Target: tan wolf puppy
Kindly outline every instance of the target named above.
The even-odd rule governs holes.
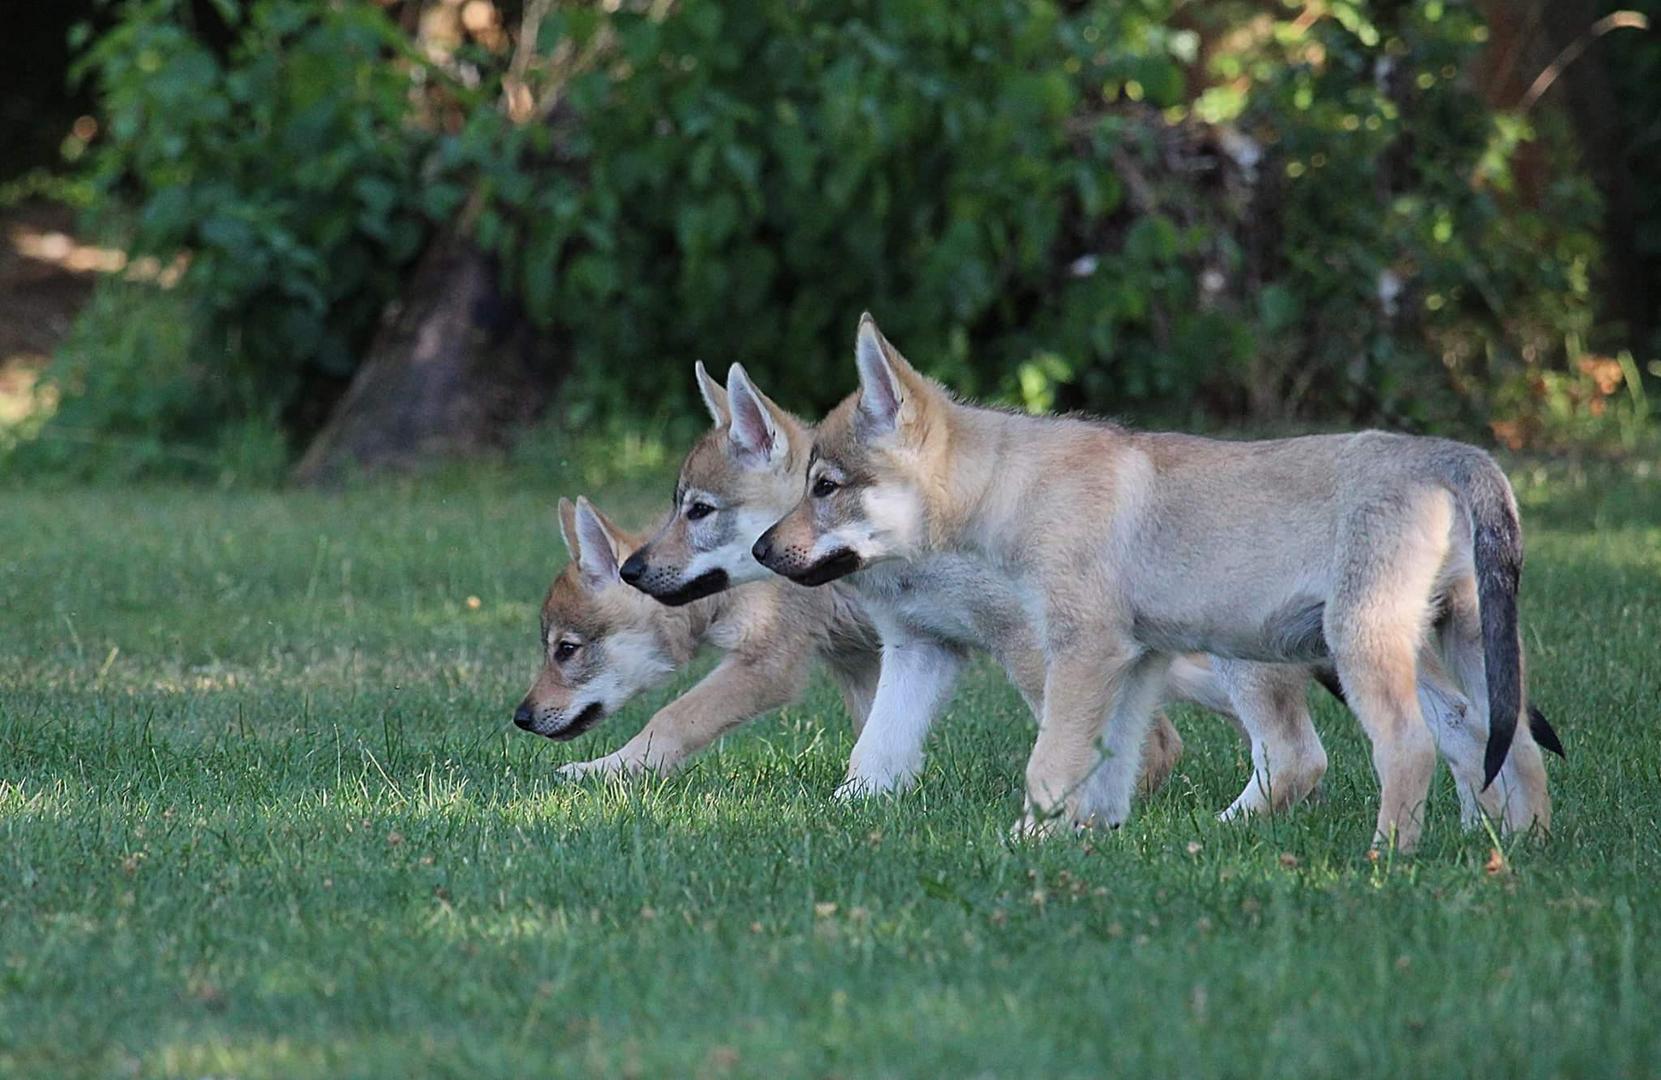
[[[1374,840],[1409,852],[1418,842],[1437,749],[1417,697],[1421,654],[1433,641],[1474,704],[1464,721],[1485,735],[1478,799],[1509,830],[1550,826],[1544,761],[1525,723],[1516,596],[1522,561],[1520,524],[1510,486],[1490,456],[1462,443],[1373,432],[1256,442],[1228,442],[1174,434],[1134,434],[1109,423],[1014,414],[966,405],[912,368],[865,315],[855,342],[860,389],[818,425],[805,495],[755,546],[757,560],[793,580],[818,585],[891,560],[962,553],[999,568],[1019,597],[1011,613],[1041,644],[1045,666],[1042,721],[1026,772],[1028,808],[1017,829],[1045,834],[1064,821],[1120,823],[1129,811],[1141,742],[1175,656],[1192,651],[1275,664],[1331,660],[1372,748],[1382,790]],[[1458,776],[1476,763],[1449,760]]]
[[[776,605],[770,591],[782,588],[803,592],[833,592],[841,604],[863,611],[859,597],[848,586],[816,591],[789,583],[757,564],[750,552],[755,538],[798,498],[805,476],[805,449],[811,441],[796,418],[788,417],[803,453],[791,462],[784,456],[757,455],[748,440],[755,432],[757,394],[750,387],[741,423],[734,425],[727,392],[697,364],[698,386],[716,426],[693,447],[682,466],[673,515],[660,531],[624,561],[619,576],[649,596],[671,607],[704,604],[719,593],[731,618],[754,604]],[[1141,777],[1142,790],[1155,791],[1170,774],[1181,755],[1181,738],[1163,715],[1149,733]],[[920,767],[925,723],[910,753],[887,756],[886,782],[861,790],[890,789],[910,782]],[[1038,652],[1028,644],[1022,653],[1013,636],[990,650],[1015,671],[1041,671]],[[948,640],[919,642],[915,647],[946,654],[954,675],[970,648],[957,634]],[[802,648],[786,634],[770,645],[794,671],[801,667]],[[945,557],[935,562],[934,576],[964,578],[968,560]],[[1213,699],[1228,697],[1203,668],[1194,674],[1196,685]],[[944,685],[926,701],[916,701],[931,719],[948,695]],[[679,744],[687,740],[670,738],[670,717],[652,720],[659,741]],[[899,641],[898,630],[890,628],[891,640]],[[973,570],[969,579],[986,576]],[[1029,676],[1026,691],[1035,692]],[[1289,789],[1289,779],[1276,789]]]
[[[722,661],[699,683],[658,712],[628,744],[603,758],[564,766],[562,774],[575,778],[590,772],[632,772],[644,769],[671,770],[738,724],[796,700],[806,686],[815,657],[822,660],[841,692],[856,731],[862,726],[875,691],[881,653],[870,625],[843,592],[798,587],[778,579],[668,607],[623,584],[618,566],[638,546],[640,538],[621,530],[585,500],[560,500],[559,523],[571,561],[555,579],[542,606],[541,632],[545,663],[514,717],[520,728],[558,740],[575,738],[641,692],[664,682],[707,642],[725,651]]]
[[[841,793],[845,795],[891,791],[907,786],[921,770],[925,737],[969,654],[985,650],[999,661],[1036,715],[1041,713],[1045,664],[1041,646],[1026,622],[1011,612],[1018,601],[1007,576],[970,555],[939,554],[912,561],[893,561],[847,580],[857,590],[883,642],[883,672],[873,710],[884,717],[859,735]],[[622,578],[671,605],[737,583],[776,579],[755,561],[751,546],[767,527],[801,498],[813,430],[758,392],[739,365],[733,365],[724,389],[697,364],[694,372],[715,425],[690,451],[681,468],[672,517],[622,565]],[[1253,746],[1254,778],[1222,816],[1232,818],[1294,802],[1314,787],[1326,769],[1326,755],[1310,723],[1306,697],[1307,671],[1291,667],[1230,662],[1211,663],[1203,656],[1180,660],[1172,684],[1173,699],[1197,702],[1234,720]],[[1153,791],[1169,774],[1181,752],[1181,739],[1162,714],[1147,738],[1140,787]]]
[[[715,424],[683,461],[674,512],[662,529],[623,564],[622,577],[670,602],[766,574],[749,550],[749,537],[800,499],[813,430],[758,391],[738,364],[731,369],[731,395],[697,366],[697,383]],[[998,658],[1035,711],[1040,714],[1044,657],[1025,626],[1007,614],[1019,600],[1007,578],[962,555],[941,555],[914,562],[895,562],[845,579],[859,589],[886,642],[906,643],[897,665],[924,673],[878,685],[878,706],[899,719],[869,730],[883,737],[856,744],[844,793],[886,791],[909,783],[921,766],[923,741],[945,691],[917,692],[935,679],[949,683],[964,652],[980,649]],[[1311,674],[1341,701],[1344,695],[1329,664],[1302,667],[1211,658],[1197,653],[1172,662],[1167,698],[1199,704],[1229,718],[1252,748],[1253,774],[1241,794],[1218,816],[1226,821],[1293,804],[1315,788],[1328,762],[1309,715],[1306,687]],[[1455,777],[1463,824],[1475,828],[1483,819],[1474,793],[1481,784],[1482,741],[1465,721],[1468,704],[1434,663],[1420,670],[1418,700]],[[1173,768],[1181,752],[1181,740],[1162,715],[1146,743],[1140,787],[1154,791]],[[1543,716],[1532,720],[1555,750],[1562,752]]]

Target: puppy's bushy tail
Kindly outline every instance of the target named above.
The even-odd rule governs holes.
[[[1561,758],[1566,758],[1566,751],[1558,735],[1541,710],[1531,702],[1528,707],[1530,732],[1535,740],[1542,748],[1554,753]]]
[[[1473,528],[1473,547],[1488,698],[1489,731],[1484,758],[1484,787],[1492,783],[1505,763],[1523,707],[1522,660],[1517,601],[1523,562],[1522,532],[1514,495],[1501,469],[1485,454],[1473,452],[1455,468],[1454,486],[1470,515]]]

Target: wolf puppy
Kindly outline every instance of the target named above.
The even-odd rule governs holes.
[[[997,659],[1034,713],[1041,716],[1046,660],[1031,627],[1019,613],[1021,597],[1004,574],[975,556],[948,552],[911,560],[893,560],[830,587],[855,591],[883,641],[883,672],[872,709],[883,717],[859,733],[841,795],[894,791],[910,784],[921,769],[927,733],[969,654],[982,650]],[[678,477],[674,510],[665,524],[622,565],[622,578],[671,605],[729,584],[778,579],[754,560],[754,540],[801,498],[813,439],[813,429],[757,391],[740,365],[733,364],[724,389],[697,364],[695,378],[715,425],[688,453]],[[1221,816],[1228,819],[1291,805],[1319,783],[1327,758],[1311,723],[1305,694],[1309,672],[1296,666],[1255,664],[1190,656],[1173,663],[1169,699],[1198,703],[1229,718],[1251,744],[1254,772],[1246,787]],[[1182,740],[1162,713],[1145,741],[1140,784],[1143,791],[1157,790],[1181,756]],[[1439,718],[1461,707],[1456,692],[1422,686],[1429,714]],[[1474,821],[1475,802],[1465,812]]]
[[[921,769],[924,743],[931,721],[950,695],[951,683],[972,650],[985,649],[1001,662],[1036,711],[1036,695],[1042,692],[1042,658],[1032,641],[997,613],[998,604],[984,594],[1002,589],[1002,581],[962,556],[940,556],[913,567],[899,564],[827,590],[811,590],[786,582],[756,562],[751,550],[757,537],[801,497],[812,434],[805,424],[761,395],[736,364],[725,389],[698,364],[694,365],[697,385],[715,425],[688,452],[678,476],[673,509],[665,524],[622,564],[621,579],[667,605],[680,605],[730,588],[732,606],[767,588],[833,592],[868,617],[881,641],[885,665],[886,689],[879,681],[875,698],[892,711],[897,694],[909,718],[878,725],[887,737],[878,750],[858,738],[842,795],[890,791],[908,786]],[[1163,714],[1149,731],[1140,782],[1144,791],[1158,790],[1180,759],[1183,742]],[[927,612],[898,612],[870,588],[878,576],[908,592],[920,575],[954,600],[932,603]],[[1194,672],[1195,692],[1226,702],[1219,711],[1232,713],[1226,691],[1203,669]],[[898,686],[894,677],[902,667],[926,667],[933,677],[926,683],[913,679]],[[1275,790],[1289,794],[1295,770],[1289,767]],[[789,641],[778,647],[793,655]]]
[[[1473,704],[1467,721],[1486,734],[1480,797],[1507,829],[1549,826],[1550,808],[1542,757],[1525,723],[1516,596],[1522,560],[1520,527],[1510,485],[1489,455],[1459,443],[1373,432],[1257,442],[1227,442],[1180,435],[1133,433],[1103,422],[1025,416],[965,405],[908,365],[866,315],[855,342],[860,389],[818,426],[803,499],[755,543],[757,560],[793,580],[819,584],[883,561],[962,551],[999,568],[1020,592],[1019,616],[1041,643],[1045,665],[1042,720],[1026,772],[1027,810],[1018,829],[1043,834],[1062,821],[1121,823],[1128,815],[1140,744],[1175,655],[1194,651],[1259,662],[1304,664],[1330,658],[1352,709],[1370,738],[1382,791],[1374,841],[1411,851],[1419,839],[1436,748],[1416,696],[1421,651],[1433,642]]]
[[[841,691],[857,732],[863,723],[875,690],[881,654],[873,631],[855,607],[833,590],[808,590],[774,579],[722,595],[693,599],[672,609],[623,584],[618,567],[641,541],[617,527],[586,501],[560,500],[560,526],[571,561],[556,577],[542,606],[541,631],[544,665],[514,717],[520,728],[555,739],[575,738],[641,692],[664,682],[707,642],[726,651],[723,660],[698,684],[658,712],[626,745],[605,757],[562,767],[564,776],[674,768],[737,725],[798,698],[807,684],[814,657],[822,660]]]
[[[978,556],[952,553],[891,560],[843,579],[857,592],[884,641],[884,671],[872,709],[882,717],[859,735],[841,791],[846,794],[890,791],[907,785],[921,768],[924,739],[967,653],[984,650],[999,661],[1034,712],[1041,717],[1046,661],[1024,610],[1022,592],[1007,576]],[[767,574],[752,554],[752,538],[801,499],[814,431],[757,390],[737,363],[723,389],[697,364],[695,377],[717,426],[694,446],[680,469],[675,511],[662,529],[624,564],[623,578],[669,602],[704,590],[708,581],[750,581]],[[1328,759],[1311,722],[1306,693],[1311,674],[1342,699],[1331,665],[1265,664],[1193,654],[1172,661],[1165,700],[1197,703],[1230,719],[1250,745],[1254,772],[1242,792],[1218,817],[1229,820],[1293,805],[1313,789],[1324,774]],[[1475,794],[1482,785],[1482,745],[1465,721],[1468,703],[1433,662],[1419,669],[1418,701],[1454,777],[1464,825],[1475,828],[1484,818]],[[1181,755],[1181,739],[1162,714],[1145,743],[1140,789],[1155,791]],[[1556,741],[1542,717],[1539,729]]]

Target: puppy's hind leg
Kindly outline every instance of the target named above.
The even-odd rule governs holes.
[[[1374,843],[1378,846],[1393,844],[1404,854],[1414,850],[1422,831],[1430,781],[1436,761],[1436,748],[1418,707],[1414,666],[1415,650],[1410,646],[1357,651],[1340,658],[1339,672],[1353,709],[1372,742],[1374,767],[1381,784],[1380,802]]]
[[[1520,832],[1534,826],[1549,830],[1551,807],[1543,758],[1525,717],[1517,726],[1508,758],[1493,784],[1484,789],[1482,759],[1489,732],[1488,692],[1477,586],[1473,574],[1457,577],[1444,591],[1446,615],[1439,627],[1438,643],[1450,673],[1464,691],[1467,706],[1458,739],[1450,740],[1455,752],[1444,750],[1461,791],[1462,815],[1467,801],[1480,805],[1481,810],[1498,821],[1505,832]],[[1473,826],[1479,823],[1474,806],[1465,819]]]
[[[1309,674],[1305,667],[1218,660],[1213,662],[1250,740],[1253,772],[1241,794],[1218,817],[1224,821],[1238,820],[1259,813],[1285,809],[1303,800],[1316,788],[1328,768],[1327,755],[1312,722],[1307,697]]]
[[[1420,652],[1417,692],[1420,708],[1438,750],[1451,774],[1459,802],[1461,825],[1468,830],[1478,827],[1483,820],[1483,811],[1477,798],[1481,787],[1486,728],[1480,725],[1471,702],[1449,680],[1434,652],[1427,648]]]
[[[1393,845],[1404,854],[1413,851],[1422,832],[1430,782],[1436,763],[1436,747],[1420,710],[1417,690],[1419,654],[1429,621],[1432,591],[1448,553],[1453,507],[1448,493],[1431,489],[1410,497],[1358,505],[1340,530],[1339,545],[1345,556],[1324,616],[1326,634],[1347,701],[1372,742],[1374,766],[1382,788],[1374,845]]]

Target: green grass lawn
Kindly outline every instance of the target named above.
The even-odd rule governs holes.
[[[1552,764],[1557,833],[1548,845],[1518,844],[1504,873],[1488,873],[1489,838],[1461,834],[1446,775],[1439,778],[1423,853],[1413,862],[1367,862],[1376,788],[1356,725],[1325,700],[1316,716],[1334,761],[1322,800],[1290,815],[1241,828],[1212,820],[1246,778],[1245,757],[1222,722],[1194,711],[1176,715],[1190,748],[1176,779],[1117,834],[1012,848],[1031,721],[998,674],[979,666],[939,725],[922,785],[904,797],[848,807],[831,800],[852,741],[830,687],[733,737],[676,778],[564,786],[555,766],[615,748],[689,677],[569,745],[518,733],[508,718],[534,672],[536,603],[563,556],[551,520],[560,477],[491,472],[322,495],[192,491],[0,491],[0,1074],[22,1076],[996,1075],[1001,1076],[1647,1076],[1661,1069],[1661,475],[1516,469],[1531,551],[1523,588],[1532,693],[1561,731],[1571,758]],[[667,498],[661,475],[614,504],[638,523]]]

